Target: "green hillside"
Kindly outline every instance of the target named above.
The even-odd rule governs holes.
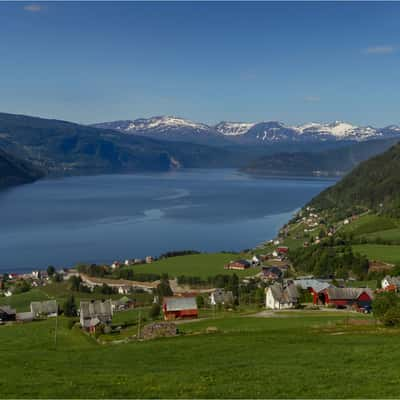
[[[230,162],[235,159],[230,151],[203,145],[187,143],[167,142],[121,133],[115,131],[95,128],[68,122],[20,115],[0,113],[0,148],[17,156],[41,166],[45,170],[59,174],[71,174],[115,172],[156,171],[166,171],[172,168],[185,168],[230,166]]]
[[[376,212],[392,216],[400,216],[400,144],[397,144],[381,155],[375,157],[364,162],[357,167],[348,175],[335,185],[327,189],[313,199],[309,205],[318,209],[331,210],[335,210],[341,212],[349,212],[355,209],[370,209]]]

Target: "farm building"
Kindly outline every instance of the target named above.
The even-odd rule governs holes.
[[[21,322],[32,322],[35,318],[35,316],[33,312],[22,312],[16,314],[16,321]]]
[[[304,290],[308,290],[313,296],[313,300],[314,304],[324,304],[319,298],[320,293],[327,289],[328,288],[332,287],[332,285],[324,281],[319,280],[311,277],[304,277],[302,278],[293,280],[294,284]]]
[[[373,297],[373,293],[370,289],[360,288],[343,288],[329,287],[318,294],[318,296],[314,296],[314,302],[316,301],[322,304],[326,305],[333,304],[338,308],[357,307],[359,308],[370,307]]]
[[[113,313],[112,304],[111,300],[106,300],[104,301],[98,300],[94,301],[80,301],[80,321],[81,327],[91,332],[94,332],[99,324],[107,324],[111,323]]]
[[[245,260],[241,259],[243,260],[238,260],[232,261],[224,267],[225,269],[234,270],[244,270],[250,268],[252,264],[249,261]]]
[[[266,308],[273,309],[273,310],[280,309],[284,309],[293,308],[298,302],[299,295],[297,287],[292,283],[285,286],[279,283],[275,283],[266,289]]]
[[[278,254],[287,254],[289,250],[289,248],[285,246],[278,246],[276,250]]]
[[[16,310],[7,305],[1,306],[0,307],[0,320],[1,322],[8,321],[15,321],[16,319]]]
[[[165,320],[171,320],[183,318],[198,318],[198,310],[197,306],[196,297],[193,296],[189,297],[171,296],[173,297],[165,297],[163,301],[163,311]]]
[[[381,287],[386,291],[393,291],[397,292],[400,288],[400,277],[396,277],[386,276],[382,279],[381,283]]]
[[[210,301],[211,305],[226,304],[233,304],[233,295],[232,291],[227,291],[223,289],[217,289],[211,293],[210,296]]]
[[[35,317],[45,316],[50,317],[57,316],[58,312],[58,306],[56,300],[49,300],[47,301],[39,301],[31,302],[30,305],[31,314],[32,312]]]

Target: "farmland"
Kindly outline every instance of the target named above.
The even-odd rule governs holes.
[[[231,274],[235,273],[239,276],[244,276],[253,275],[260,271],[258,268],[242,271],[225,270],[224,267],[229,261],[243,257],[248,257],[249,255],[226,253],[215,253],[213,254],[198,254],[167,258],[148,264],[133,266],[134,271],[139,273],[144,272],[160,274],[166,273],[171,277],[175,277],[183,275],[190,276],[196,276],[202,278],[206,278],[210,276],[214,276],[220,274]]]
[[[188,336],[143,342],[134,342],[118,345],[99,345],[75,328],[68,329],[65,319],[60,318],[56,350],[54,346],[54,319],[27,325],[7,326],[0,327],[2,338],[0,344],[3,360],[0,369],[0,389],[3,397],[48,398],[72,397],[81,398],[175,397],[186,398],[273,398],[327,398],[369,398],[398,397],[400,393],[393,383],[398,381],[398,332],[372,329],[363,331],[341,328],[340,334],[333,334],[322,329],[345,319],[346,314],[323,312],[295,312],[281,314],[279,318],[232,317],[194,322],[179,326]],[[208,325],[219,329],[216,334],[201,334]]]
[[[400,245],[389,245],[367,244],[361,245],[352,245],[354,251],[367,256],[371,260],[377,260],[389,263],[394,263],[392,264],[400,263]]]

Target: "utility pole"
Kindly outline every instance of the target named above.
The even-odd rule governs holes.
[[[139,310],[138,319],[138,328],[137,337],[138,341],[140,339],[141,323],[141,310]]]
[[[57,312],[55,320],[55,333],[54,340],[55,350],[57,350],[57,337],[58,321],[58,309]]]

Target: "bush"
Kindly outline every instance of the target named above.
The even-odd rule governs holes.
[[[161,308],[159,304],[157,303],[153,303],[150,310],[149,311],[149,318],[153,319],[157,319],[160,315],[161,311]]]
[[[391,308],[387,310],[387,312],[383,315],[382,319],[381,319],[385,326],[399,326],[400,324],[400,304],[396,306]]]

